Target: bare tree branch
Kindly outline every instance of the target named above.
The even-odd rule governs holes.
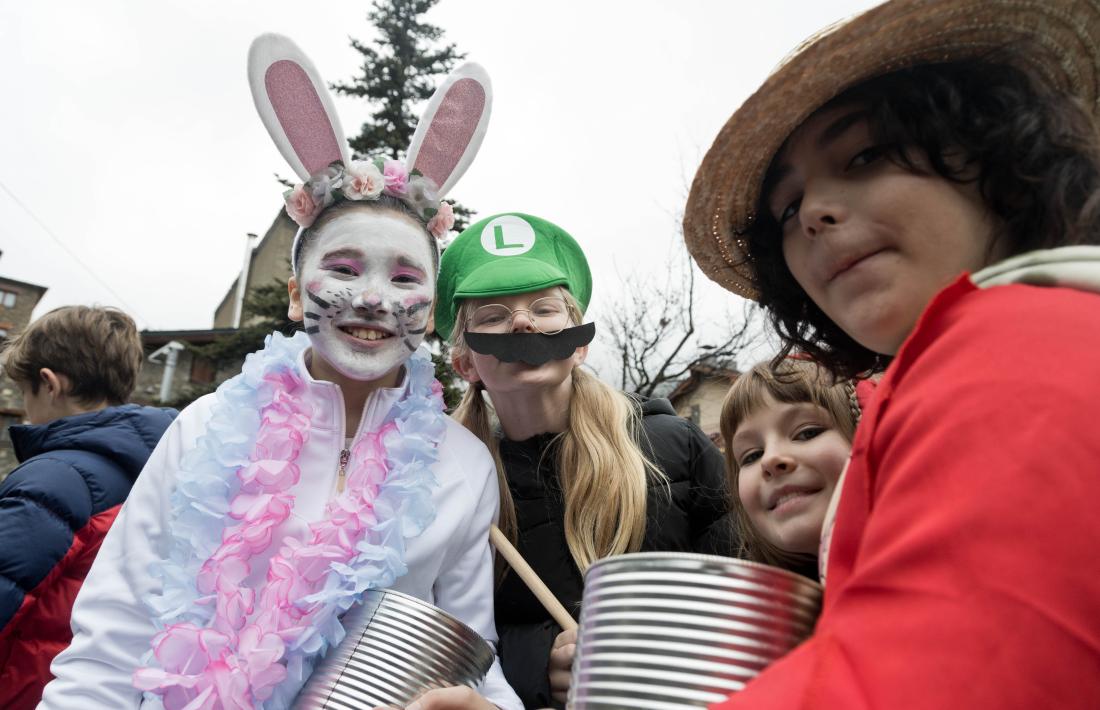
[[[747,303],[739,317],[733,317],[728,310],[723,323],[698,324],[694,266],[681,249],[674,249],[664,289],[653,289],[652,279],[637,273],[621,277],[623,298],[615,303],[608,321],[612,344],[621,367],[620,380],[622,389],[647,396],[685,376],[692,368],[704,365],[723,367],[732,366],[738,356],[755,343],[753,324],[756,313],[755,305]]]

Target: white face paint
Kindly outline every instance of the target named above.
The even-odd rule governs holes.
[[[362,381],[376,380],[400,366],[423,341],[434,297],[435,277],[428,238],[423,228],[392,212],[355,209],[324,225],[308,246],[300,267],[298,297],[292,301],[292,317],[296,310],[301,315],[314,352],[345,377]]]

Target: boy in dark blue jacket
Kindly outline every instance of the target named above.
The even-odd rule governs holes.
[[[72,639],[69,620],[74,599],[103,539],[137,476],[176,412],[172,410],[124,404],[133,390],[144,354],[135,324],[127,315],[115,309],[74,306],[52,310],[10,341],[4,349],[3,366],[7,375],[20,386],[30,425],[9,427],[19,465],[0,486],[0,708],[34,708],[50,676],[49,663]]]

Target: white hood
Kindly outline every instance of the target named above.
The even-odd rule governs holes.
[[[974,284],[980,288],[1017,283],[1039,286],[1061,287],[1096,293],[1100,293],[1100,246],[1086,245],[1033,251],[1010,258],[992,265],[972,274],[971,278]]]

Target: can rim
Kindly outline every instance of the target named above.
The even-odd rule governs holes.
[[[822,595],[824,587],[818,582],[791,571],[763,563],[738,558],[689,552],[657,552],[628,553],[606,557],[594,562],[585,573],[585,585],[588,585],[588,578],[592,571],[613,564],[633,560],[650,560],[693,561],[723,566],[743,567],[783,577],[793,582],[810,586]]]

